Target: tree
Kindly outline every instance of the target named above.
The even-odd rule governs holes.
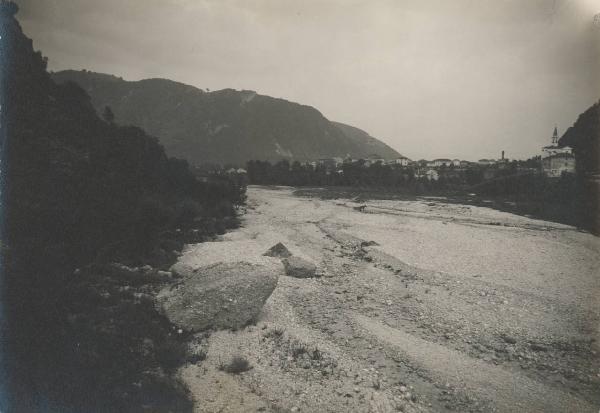
[[[110,107],[109,106],[105,106],[102,116],[105,121],[111,124],[115,123],[114,122],[115,116]]]
[[[16,15],[19,9],[18,5],[12,1],[1,0],[3,1],[0,4],[0,13],[7,16],[12,16]]]

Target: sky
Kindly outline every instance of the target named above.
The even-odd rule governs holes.
[[[600,0],[150,0],[16,0],[21,9],[18,16],[26,34],[34,40],[34,47],[49,58],[49,70],[84,69],[120,76],[127,80],[160,77],[179,81],[204,89],[244,89],[317,107],[328,119],[347,123],[367,131],[411,159],[456,158],[464,159],[499,158],[502,149],[510,159],[524,159],[540,153],[540,148],[549,143],[555,124],[561,135],[587,107],[600,99],[600,22],[594,23],[594,16],[600,12]]]

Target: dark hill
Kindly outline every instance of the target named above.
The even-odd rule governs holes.
[[[560,146],[569,146],[573,148],[576,159],[578,172],[583,174],[600,173],[600,102],[597,102],[579,116],[573,126],[569,127],[559,141]]]
[[[182,386],[170,376],[185,356],[184,337],[173,333],[173,326],[155,310],[151,296],[162,280],[155,278],[156,269],[168,267],[185,241],[180,234],[201,232],[191,226],[204,220],[208,231],[234,212],[233,203],[242,196],[240,188],[227,182],[197,182],[184,161],[167,157],[160,143],[136,126],[122,126],[99,118],[86,92],[74,82],[55,83],[46,70],[46,59],[32,47],[15,16],[19,8],[14,2],[0,0],[0,156],[0,308],[0,412],[89,412],[192,411],[192,404]],[[123,268],[152,264],[146,278]],[[117,87],[121,82],[105,77]],[[143,346],[149,339],[153,346]]]
[[[205,92],[195,87],[163,79],[149,79],[138,81],[126,81],[117,77],[85,71],[63,71],[53,74],[53,78],[59,83],[74,81],[90,94],[94,106],[100,114],[106,105],[111,108],[118,122],[138,126],[159,137],[168,154],[184,158],[193,163],[208,162],[243,165],[249,160],[255,159],[276,161],[283,159],[303,161],[332,157],[346,157],[363,158],[375,153],[384,158],[391,159],[401,156],[396,151],[357,128],[328,121],[316,108],[258,94],[252,91],[239,91],[228,89],[211,92]]]
[[[596,102],[579,116],[573,126],[569,127],[559,141],[559,145],[572,147],[576,160],[576,176],[578,208],[574,213],[579,219],[581,226],[592,231],[596,234],[600,234],[600,102]]]

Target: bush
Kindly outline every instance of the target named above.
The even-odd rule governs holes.
[[[239,356],[235,356],[228,364],[220,364],[219,369],[228,373],[235,374],[239,374],[248,371],[252,369],[252,367],[248,361],[243,357]]]
[[[194,219],[202,215],[203,209],[199,202],[191,199],[185,199],[177,203],[175,210],[175,224],[178,226],[183,226],[190,223],[194,221]]]

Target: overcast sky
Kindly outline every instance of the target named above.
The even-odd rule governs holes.
[[[473,160],[500,156],[501,149],[511,158],[525,158],[539,153],[540,147],[548,143],[555,123],[562,134],[581,112],[600,98],[600,25],[593,25],[593,16],[600,11],[600,0],[414,0],[16,0],[21,8],[19,18],[27,35],[34,39],[34,47],[48,57],[50,70],[85,69],[117,75],[129,80],[161,76],[211,90],[226,88],[247,89],[316,107],[329,119],[351,124],[369,132],[412,159],[446,157]]]

